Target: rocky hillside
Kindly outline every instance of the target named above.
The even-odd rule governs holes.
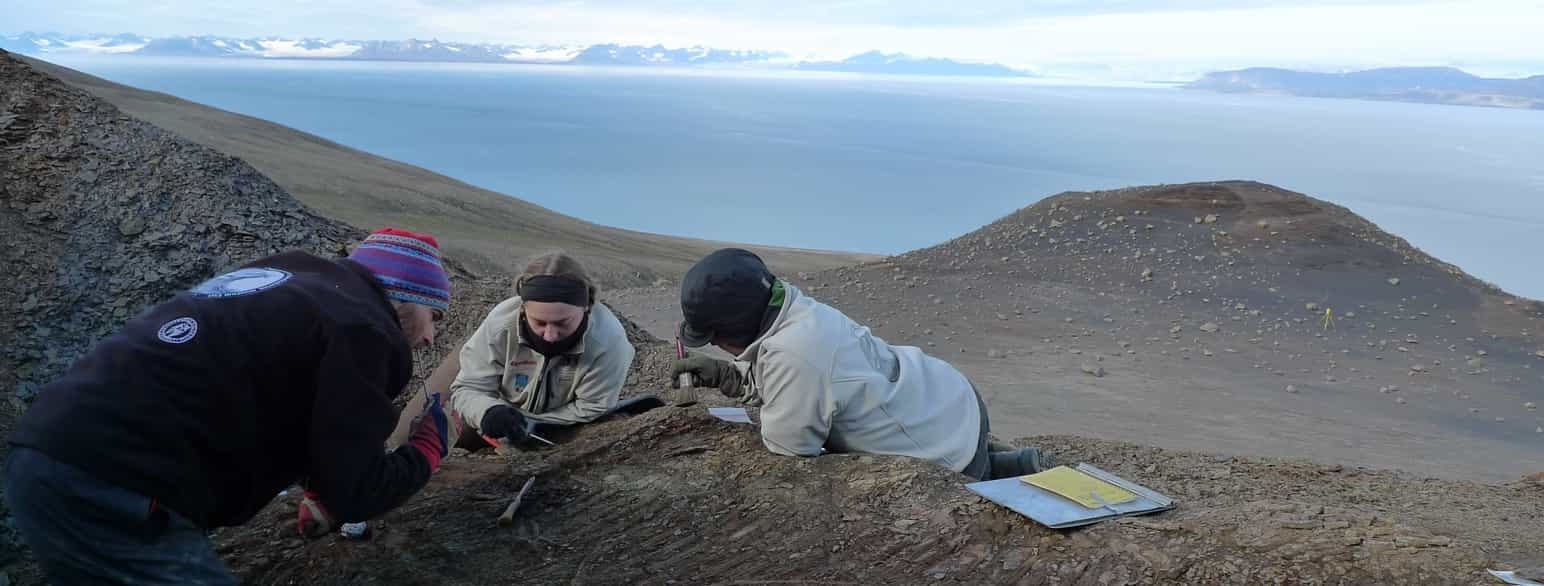
[[[0,54],[0,228],[5,232],[4,272],[13,276],[0,285],[0,305],[21,309],[0,316],[0,386],[26,397],[94,341],[149,304],[160,301],[224,268],[256,257],[296,248],[331,254],[341,253],[359,231],[312,213],[248,164],[185,140],[125,114],[93,96],[40,73],[8,55]]]
[[[26,400],[98,339],[114,330],[134,313],[229,266],[267,254],[295,248],[338,254],[359,231],[313,214],[247,164],[130,117],[93,96],[41,73],[0,51],[0,228],[7,240],[0,257],[7,278],[0,285],[0,305],[12,309],[0,313],[0,388],[6,391],[0,406],[0,434],[7,434]]]

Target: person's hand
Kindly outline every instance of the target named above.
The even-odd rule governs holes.
[[[525,418],[518,410],[508,405],[497,405],[488,409],[481,420],[480,431],[486,437],[496,440],[505,440],[509,443],[519,443],[527,438],[527,427]]]
[[[724,396],[737,397],[741,394],[740,389],[741,380],[739,372],[730,361],[719,360],[703,355],[691,355],[684,358],[677,358],[672,365],[672,384],[675,385],[681,374],[692,374],[695,386],[717,388]]]
[[[448,421],[442,406],[439,393],[430,393],[428,406],[417,422],[408,444],[419,450],[429,462],[431,473],[437,469],[441,460],[449,454]]]
[[[318,496],[309,490],[305,490],[297,511],[297,530],[302,537],[311,538],[324,536],[331,532],[335,525],[334,520],[321,504]]]

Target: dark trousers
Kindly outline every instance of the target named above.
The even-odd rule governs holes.
[[[980,432],[975,456],[962,473],[977,480],[986,480],[991,479],[989,444],[989,418],[987,408],[978,391],[972,388],[978,403],[980,414]]]
[[[13,446],[5,466],[6,500],[15,523],[51,583],[63,585],[92,584],[237,584],[237,580],[231,575],[213,549],[203,530],[177,513],[154,505],[152,499],[96,479],[85,471],[30,448]]]

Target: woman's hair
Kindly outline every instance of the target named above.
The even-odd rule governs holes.
[[[598,295],[598,288],[578,260],[564,251],[559,250],[541,254],[531,259],[523,272],[516,280],[514,286],[514,291],[518,295],[524,282],[532,277],[543,276],[552,276],[568,278],[583,284],[587,288],[590,306],[594,304]]]

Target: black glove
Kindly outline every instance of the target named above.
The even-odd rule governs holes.
[[[480,430],[483,435],[495,439],[506,439],[512,443],[519,443],[527,438],[527,425],[524,416],[516,409],[508,405],[496,405],[486,411],[481,421]]]
[[[724,396],[737,397],[741,394],[741,379],[739,371],[728,361],[714,359],[703,355],[693,355],[674,360],[672,367],[672,385],[682,373],[691,373],[696,387],[716,387]]]

